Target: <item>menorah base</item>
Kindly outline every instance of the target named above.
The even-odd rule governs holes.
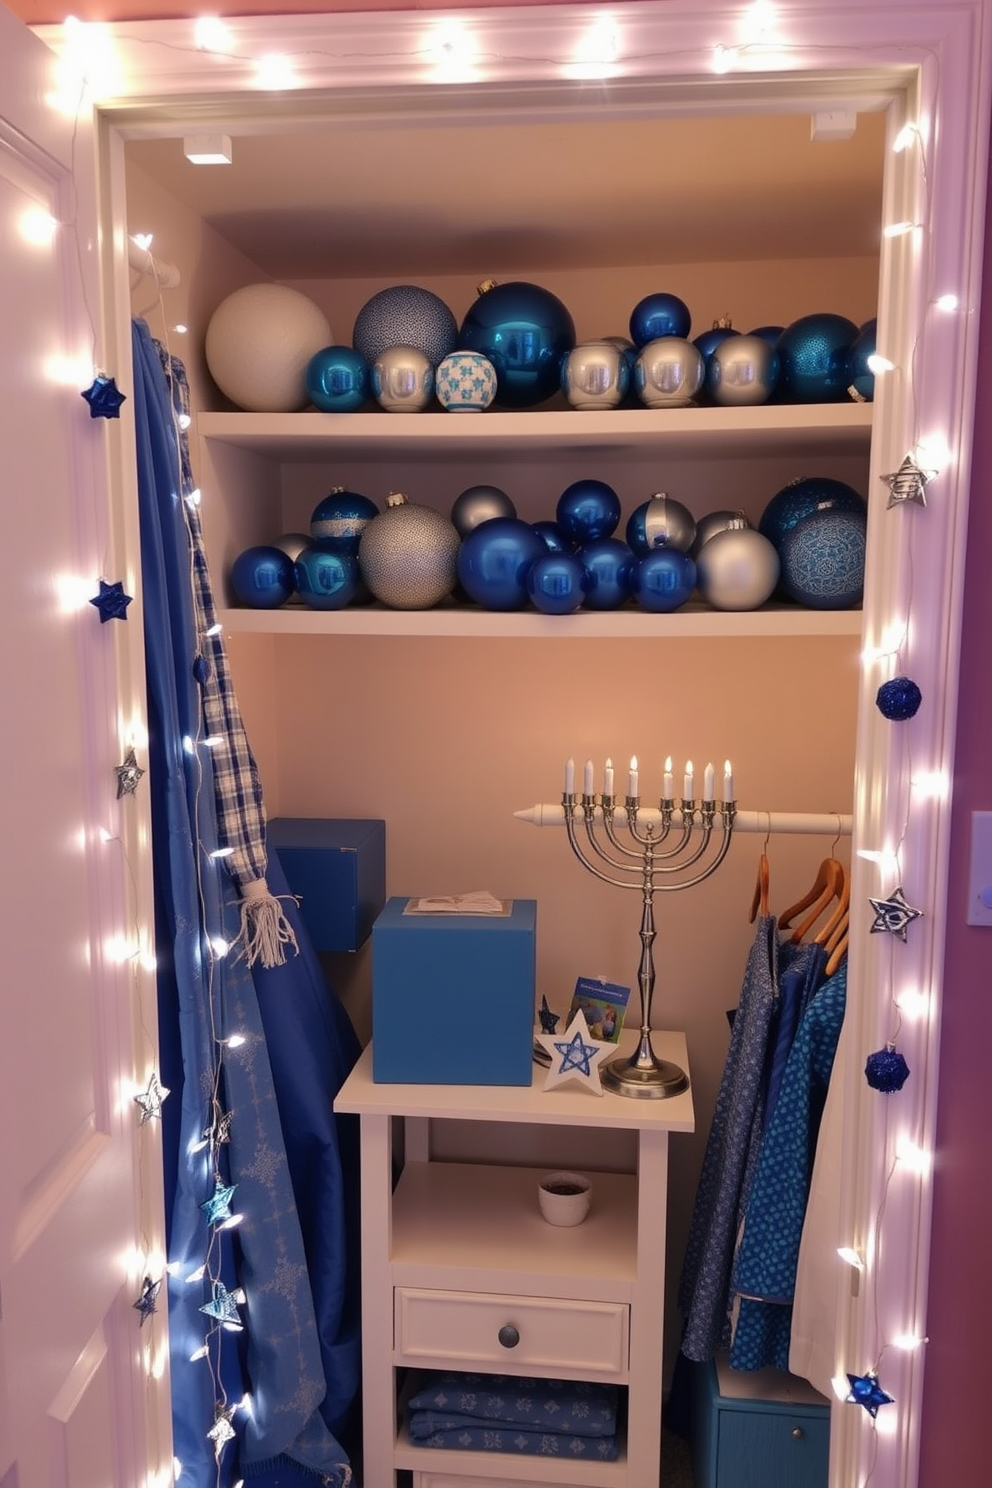
[[[688,1074],[672,1061],[656,1059],[651,1050],[650,1058],[646,1060],[639,1053],[632,1058],[625,1056],[617,1057],[600,1066],[601,1084],[605,1090],[619,1095],[640,1099],[664,1099],[683,1093],[690,1085]]]

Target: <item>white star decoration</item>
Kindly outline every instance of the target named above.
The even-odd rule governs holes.
[[[215,1419],[212,1427],[207,1434],[207,1439],[213,1442],[215,1457],[218,1461],[225,1445],[235,1437],[236,1433],[230,1423],[235,1411],[235,1406],[226,1407],[218,1402],[215,1407]]]
[[[925,487],[936,477],[937,471],[921,469],[908,454],[897,471],[882,475],[881,479],[888,485],[890,493],[887,508],[902,504],[916,504],[926,508]]]
[[[582,1010],[577,1010],[563,1034],[541,1034],[536,1036],[536,1042],[546,1050],[552,1060],[543,1086],[546,1090],[571,1081],[579,1083],[599,1096],[603,1096],[599,1066],[604,1057],[615,1050],[615,1044],[592,1039]]]
[[[140,1126],[145,1124],[149,1120],[154,1118],[161,1119],[162,1115],[162,1103],[169,1094],[169,1090],[161,1085],[154,1071],[150,1077],[146,1089],[132,1097],[141,1110]]]

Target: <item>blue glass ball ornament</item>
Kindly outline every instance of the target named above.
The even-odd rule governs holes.
[[[572,553],[574,546],[560,526],[556,522],[548,520],[541,520],[531,524],[534,530],[541,538],[550,553]]]
[[[364,495],[337,486],[315,506],[310,518],[310,535],[312,540],[353,555],[357,554],[362,533],[378,512],[377,504]]]
[[[785,327],[781,325],[767,324],[769,325],[762,325],[751,330],[748,334],[759,337],[767,342],[772,346],[776,347],[779,339],[784,331]]]
[[[616,491],[604,481],[592,477],[572,482],[559,496],[556,506],[555,521],[569,540],[579,545],[612,535],[618,525],[621,514],[621,503]]]
[[[905,721],[915,716],[922,702],[922,692],[918,685],[908,677],[900,676],[889,680],[880,686],[876,695],[876,704],[883,716],[890,721]]]
[[[777,351],[761,337],[737,336],[722,341],[706,359],[705,387],[709,399],[718,406],[753,406],[768,402],[778,383],[780,365]]]
[[[500,284],[489,281],[480,286],[479,296],[464,317],[458,334],[458,346],[483,353],[496,368],[497,384],[496,402],[506,408],[528,408],[545,401],[559,390],[561,361],[575,347],[576,333],[571,314],[559,298],[543,287],[523,281],[512,281]]]
[[[532,563],[527,574],[526,585],[531,604],[542,613],[548,615],[564,615],[574,613],[583,603],[587,581],[586,572],[579,558],[569,553],[546,552]]]
[[[629,327],[631,338],[639,348],[653,340],[670,336],[687,339],[691,326],[691,316],[688,306],[677,295],[667,292],[656,292],[643,297],[634,307],[630,314]]]
[[[584,545],[577,553],[587,576],[584,608],[596,611],[609,611],[618,608],[629,597],[631,574],[635,559],[629,547],[618,538],[606,537]]]
[[[894,1093],[900,1090],[911,1073],[905,1057],[889,1043],[884,1049],[873,1052],[867,1056],[864,1072],[868,1086],[885,1094]]]
[[[248,548],[236,557],[232,565],[230,577],[232,587],[238,600],[246,606],[265,609],[278,607],[286,602],[294,592],[294,562],[282,549],[271,545],[256,545]]]
[[[848,395],[855,401],[873,401],[875,382],[875,375],[868,364],[868,359],[876,354],[876,335],[877,321],[873,318],[863,324],[849,350],[846,365],[846,376]]]
[[[306,606],[321,610],[336,610],[344,608],[363,595],[364,589],[357,557],[352,553],[318,543],[305,548],[295,562],[295,582],[300,596]]]
[[[365,303],[357,315],[352,336],[352,345],[370,366],[386,351],[399,345],[415,347],[423,353],[434,368],[456,347],[458,338],[457,322],[451,310],[439,296],[418,286],[398,285],[378,292]]]
[[[461,538],[486,521],[499,517],[516,517],[516,508],[510,496],[501,488],[487,484],[477,484],[465,489],[456,497],[451,510],[451,519]]]
[[[671,613],[686,603],[692,595],[696,582],[696,564],[687,554],[669,546],[660,546],[641,557],[634,564],[630,578],[630,592],[642,610],[657,613]]]
[[[368,399],[370,391],[370,368],[365,358],[351,347],[332,345],[317,352],[307,365],[305,373],[306,392],[312,404],[321,412],[346,413],[360,410]]]
[[[775,494],[766,505],[758,522],[758,531],[778,547],[787,533],[801,521],[814,512],[832,510],[867,513],[866,500],[852,487],[846,483],[829,477],[801,477],[791,482]]]
[[[729,338],[738,336],[740,333],[723,320],[714,323],[712,327],[693,338],[693,344],[705,359],[723,342]]]
[[[778,393],[782,402],[793,403],[837,402],[847,398],[847,360],[850,349],[858,334],[858,326],[842,315],[824,312],[801,317],[785,328],[776,345],[780,366]]]
[[[789,598],[806,607],[824,610],[847,609],[859,604],[863,598],[866,547],[866,516],[863,512],[829,510],[814,512],[790,529],[778,548],[781,565],[780,581],[782,589]]]
[[[627,521],[625,534],[628,546],[636,556],[642,556],[658,546],[666,545],[688,553],[693,544],[696,532],[696,525],[691,513],[685,505],[660,492],[635,509]]]
[[[487,610],[510,611],[523,608],[528,599],[527,580],[530,568],[538,559],[547,555],[547,548],[530,524],[518,518],[493,518],[475,528],[463,538],[457,557],[457,575],[459,583],[469,598]]]

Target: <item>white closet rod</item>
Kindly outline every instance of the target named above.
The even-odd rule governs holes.
[[[141,275],[153,278],[159,289],[172,289],[179,286],[181,279],[179,269],[174,265],[158,259],[147,249],[140,246],[132,239],[128,237],[128,260],[130,268]]]
[[[734,832],[835,836],[851,836],[853,819],[851,814],[833,813],[807,813],[747,810],[737,809],[734,818]],[[564,809],[560,803],[543,803],[514,813],[516,818],[537,825],[564,826]],[[661,813],[658,808],[641,806],[638,811],[639,821],[644,824],[661,822]],[[619,804],[616,811],[618,824],[622,824],[624,817],[623,805]],[[595,812],[598,819],[601,814],[598,807]]]

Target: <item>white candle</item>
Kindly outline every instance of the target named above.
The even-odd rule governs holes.
[[[585,796],[590,797],[594,794],[593,763],[591,759],[586,761],[584,769],[584,785],[583,787]]]
[[[703,800],[710,801],[714,800],[715,780],[715,773],[712,763],[708,763],[705,768],[704,773],[704,779]]]
[[[631,756],[628,780],[628,796],[633,797],[638,797],[638,766],[636,756]]]
[[[673,762],[670,756],[665,759],[663,782],[663,798],[666,800],[672,800],[674,796]]]
[[[612,797],[614,792],[614,770],[611,757],[606,759],[604,770],[604,781],[603,792],[605,796]]]
[[[575,773],[574,760],[570,758],[566,761],[565,768],[565,774],[564,791],[566,795],[570,795],[574,793],[574,777]]]
[[[686,762],[685,769],[683,791],[683,799],[691,801],[693,799],[694,783],[694,774],[692,760]]]
[[[734,800],[734,788],[733,773],[731,763],[729,759],[725,761],[724,770],[724,802],[730,802]]]

